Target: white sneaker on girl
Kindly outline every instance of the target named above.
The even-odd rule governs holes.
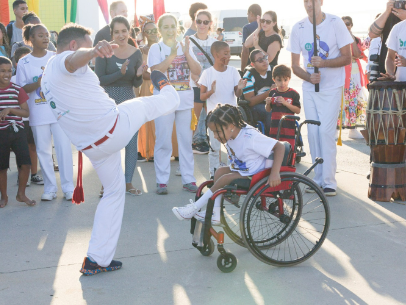
[[[190,220],[199,210],[199,209],[195,204],[195,203],[191,198],[190,200],[190,204],[187,205],[183,207],[174,207],[172,210],[176,217],[180,220]]]

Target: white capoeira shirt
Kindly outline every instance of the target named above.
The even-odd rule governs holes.
[[[106,135],[113,126],[118,114],[118,110],[114,100],[111,99],[100,85],[99,79],[96,74],[92,71],[88,65],[80,68],[73,73],[68,72],[65,66],[66,57],[75,52],[73,51],[66,51],[50,59],[43,74],[42,83],[42,90],[48,103],[61,127],[74,145],[80,150],[94,143]]]
[[[353,39],[341,18],[337,16],[329,14],[325,14],[326,18],[323,22],[316,27],[318,56],[325,60],[330,59],[334,59],[341,56],[340,49],[352,43]],[[302,54],[303,60],[303,67],[310,74],[314,74],[314,68],[311,64],[311,59],[314,53],[314,46],[313,25],[307,17],[294,25],[292,31],[287,48],[288,51],[295,54]],[[320,92],[334,90],[343,86],[345,82],[345,67],[339,67],[337,68],[320,68],[321,77],[320,88]],[[303,81],[303,91],[314,91],[314,85],[307,81]]]
[[[268,157],[272,155],[274,146],[278,143],[278,141],[261,133],[256,129],[248,124],[246,127],[243,127],[235,139],[228,140],[225,146],[227,150],[231,170],[238,172],[243,176],[250,176],[255,174],[268,167],[272,167],[273,161],[267,163]]]
[[[390,33],[386,43],[388,48],[392,50],[397,52],[401,56],[406,57],[406,19],[405,21],[400,22],[393,27]],[[400,81],[405,82],[406,80],[406,67],[397,67],[396,74],[396,81]]]

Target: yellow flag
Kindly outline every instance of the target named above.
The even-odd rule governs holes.
[[[32,11],[36,14],[39,15],[39,4],[40,0],[27,0],[28,9],[31,11]]]
[[[344,98],[344,90],[343,88],[341,100],[340,114],[339,118],[340,117],[339,121],[340,127],[339,135],[337,143],[338,146],[342,146],[342,124],[343,114]]]

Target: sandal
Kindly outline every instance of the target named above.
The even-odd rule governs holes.
[[[138,196],[142,195],[142,194],[141,190],[139,190],[135,188],[132,188],[128,190],[127,189],[126,194],[129,194],[133,196]],[[135,191],[135,193],[134,193],[131,191]]]

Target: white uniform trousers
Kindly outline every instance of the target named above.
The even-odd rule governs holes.
[[[51,124],[48,124],[36,126],[31,126],[36,146],[36,150],[42,171],[44,182],[44,193],[57,192],[58,189],[53,165],[52,152],[52,137],[53,139],[54,145],[58,163],[61,186],[63,192],[73,192],[74,188],[73,181],[73,166],[71,142],[58,123]]]
[[[335,137],[337,122],[337,114],[339,111],[342,93],[342,88],[320,93],[305,91],[303,93],[303,101],[306,119],[309,120],[316,120],[321,122],[321,126],[307,125],[308,131],[308,139],[313,163],[317,157],[322,157],[325,163],[316,165],[314,170],[315,174],[314,181],[323,188],[337,189],[337,183],[335,177],[337,165],[336,159],[337,151]]]
[[[172,152],[172,133],[174,120],[176,124],[176,131],[178,144],[180,169],[182,180],[182,184],[196,182],[194,175],[194,158],[192,148],[192,142],[193,132],[190,127],[191,126],[192,112],[190,108],[185,110],[176,111],[166,116],[162,116],[155,120],[155,125],[156,139],[154,151],[154,163],[156,174],[156,182],[159,184],[167,184],[170,177],[170,160]]]
[[[217,140],[214,137],[214,133],[210,130],[212,129],[208,128],[209,132],[209,135],[210,145],[212,149],[209,150],[209,172],[210,176],[214,176],[215,169],[218,169],[220,166],[219,156],[221,149],[221,143]]]
[[[180,102],[178,94],[172,86],[165,86],[159,95],[144,97],[129,100],[117,106],[119,112],[116,126],[112,135],[109,135],[109,139],[100,145],[84,151],[83,152],[90,160],[97,173],[100,180],[104,188],[104,194],[98,205],[95,216],[91,238],[89,243],[88,256],[98,263],[100,266],[105,267],[109,265],[114,257],[121,228],[123,214],[125,201],[125,179],[121,164],[121,155],[120,150],[124,148],[143,124],[149,121],[154,120],[161,115],[165,115],[174,111],[178,108]],[[101,134],[100,139],[105,135]]]

